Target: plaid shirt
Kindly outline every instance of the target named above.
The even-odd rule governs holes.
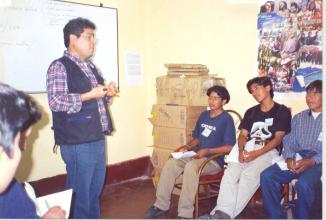
[[[69,114],[76,113],[80,111],[82,107],[82,103],[81,99],[80,94],[73,93],[69,93],[66,70],[63,64],[59,61],[55,61],[49,68],[47,74],[47,82],[48,102],[51,110],[55,112],[66,112]],[[90,65],[94,65],[89,61],[82,62],[77,56],[75,56],[68,51],[64,51],[64,55],[76,63],[78,67],[82,70],[90,81],[93,89],[98,85],[98,84],[96,79],[90,68]],[[108,119],[107,117],[104,103],[102,99],[97,99],[98,106],[98,110],[100,114],[100,118],[103,132],[108,130]],[[98,69],[98,72],[101,76],[101,73]]]
[[[316,164],[322,163],[322,114],[321,112],[315,120],[311,114],[311,110],[306,110],[301,112],[294,116],[291,123],[291,132],[283,138],[283,144],[284,147],[283,152],[283,156],[285,159],[290,158],[295,159],[295,154],[302,150],[308,150],[318,153],[312,157],[315,160]]]

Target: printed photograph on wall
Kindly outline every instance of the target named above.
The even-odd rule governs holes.
[[[315,79],[322,79],[322,15],[322,0],[283,0],[267,1],[260,1],[260,8],[257,25],[258,33],[258,54],[257,59],[259,76],[269,76],[272,80],[275,92],[285,93],[294,92],[301,92],[305,90],[305,86]]]

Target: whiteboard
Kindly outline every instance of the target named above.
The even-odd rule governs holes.
[[[46,76],[47,70],[52,61],[61,57],[65,49],[63,35],[63,28],[69,20],[78,17],[86,18],[95,23],[97,43],[93,61],[98,68],[102,71],[103,76],[107,82],[113,81],[119,86],[118,54],[117,9],[62,1],[46,0],[0,0],[0,81],[8,84],[17,89],[30,93],[46,92]]]

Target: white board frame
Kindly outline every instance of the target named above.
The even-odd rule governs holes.
[[[101,70],[103,76],[107,82],[113,81],[119,86],[118,44],[118,12],[116,8],[105,7],[86,4],[54,0],[1,0],[0,5],[0,81],[8,84],[17,89],[30,93],[39,93],[46,92],[46,73],[48,68],[52,61],[62,56],[65,49],[63,37],[63,27],[71,18],[82,17],[89,19],[96,24],[96,36],[98,40],[93,61],[97,67]]]

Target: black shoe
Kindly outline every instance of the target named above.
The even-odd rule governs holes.
[[[191,219],[193,218],[188,218],[180,216],[177,216],[176,220],[177,219]]]
[[[231,217],[227,214],[226,213],[219,210],[218,211],[217,209],[213,215],[207,214],[199,217],[199,219],[231,219]]]
[[[162,210],[154,206],[153,206],[145,213],[144,218],[145,219],[153,219],[162,214],[167,212],[167,210]]]

